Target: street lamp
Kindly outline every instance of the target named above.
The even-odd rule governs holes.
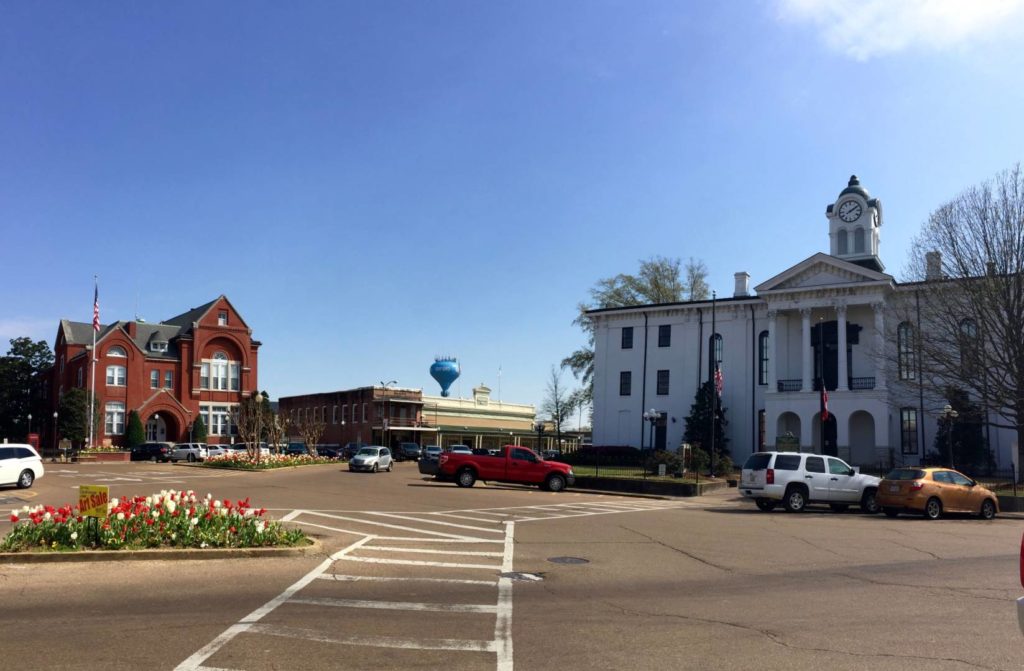
[[[537,420],[534,427],[536,431],[538,436],[538,440],[537,449],[539,453],[543,451],[543,439],[544,429],[545,429],[543,420]]]
[[[31,433],[31,429],[32,415],[30,412],[29,414],[27,414],[28,428],[28,432],[29,436]]]
[[[158,414],[153,414],[153,436],[152,440],[159,440],[159,419],[160,419]]]
[[[643,418],[650,422],[649,444],[652,451],[654,446],[653,441],[653,436],[655,425],[660,417],[660,413],[653,408],[643,413]]]
[[[53,417],[53,449],[55,456],[57,453],[57,428],[58,412],[54,410]]]
[[[949,468],[954,469],[953,448],[953,423],[959,414],[950,404],[946,404],[943,408],[942,415],[946,418],[947,423],[949,463]]]

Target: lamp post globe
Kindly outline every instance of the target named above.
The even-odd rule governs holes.
[[[949,464],[949,468],[955,468],[954,464],[953,449],[953,431],[954,423],[959,414],[948,402],[943,408],[942,415],[947,419],[947,444]]]

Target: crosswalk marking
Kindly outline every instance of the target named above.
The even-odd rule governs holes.
[[[396,602],[325,598],[294,598],[289,601],[290,604],[299,604],[351,608],[391,610],[446,612],[497,613],[497,605],[451,604],[416,602]]]

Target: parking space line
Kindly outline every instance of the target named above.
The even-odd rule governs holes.
[[[319,579],[343,582],[415,582],[463,584],[495,586],[498,584],[496,580],[484,580],[458,579],[399,576],[366,576],[324,573],[316,577]]]
[[[351,561],[365,563],[397,565],[410,566],[423,566],[447,568],[474,569],[494,570],[502,568],[500,565],[492,564],[473,564],[446,562],[436,562],[416,560],[403,560],[379,558],[353,557],[348,556],[340,558],[341,561]]]
[[[306,514],[319,516],[351,522],[394,529],[450,538],[466,538],[466,536],[435,531],[425,530],[406,526],[389,524],[365,519],[334,515],[312,511],[304,511]]]
[[[410,552],[420,554],[431,554],[488,557],[503,557],[503,552],[486,552],[464,551],[423,549],[399,547],[363,545],[362,549],[368,551],[393,552]]]
[[[436,520],[432,520],[425,517],[416,517],[392,513],[378,512],[373,512],[369,514],[392,518],[409,520],[413,521],[424,522],[431,524],[441,525],[490,533],[503,533],[501,529],[489,528],[458,524]]]
[[[502,520],[488,519],[468,516],[459,514],[451,513],[439,513],[428,513],[431,515],[442,515],[459,519],[482,522],[499,522]]]
[[[289,600],[289,604],[298,604],[347,608],[434,612],[493,613],[497,612],[497,605],[455,604],[416,602],[396,602],[325,598],[297,598]]]
[[[427,650],[438,650],[496,652],[496,641],[485,641],[450,639],[426,639],[422,640],[352,635],[329,635],[306,629],[274,625],[253,625],[251,629],[252,633],[273,636],[295,638],[318,642],[374,647]]]

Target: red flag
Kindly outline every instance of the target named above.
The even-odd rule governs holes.
[[[821,397],[821,420],[824,422],[828,421],[829,417],[828,404],[828,396],[827,391],[822,384]]]
[[[720,367],[716,365],[714,376],[714,380],[716,391],[719,397],[722,395],[723,387],[723,375]]]
[[[100,323],[100,318],[98,298],[98,282],[95,286],[94,298],[93,315],[93,319],[92,326],[95,331],[99,331],[101,326]]]

